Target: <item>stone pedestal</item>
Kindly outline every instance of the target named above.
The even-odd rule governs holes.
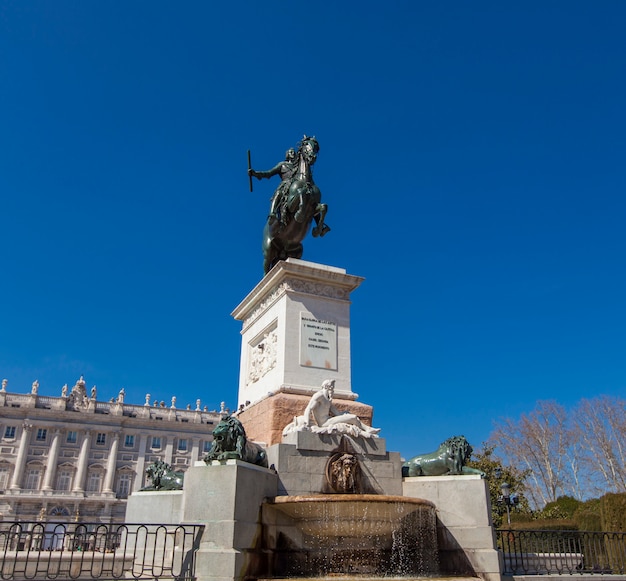
[[[403,478],[403,492],[405,496],[424,499],[433,502],[437,506],[438,528],[438,543],[441,575],[451,575],[477,576],[487,581],[501,581],[501,565],[499,553],[496,548],[495,535],[491,520],[491,507],[486,481],[477,475],[421,477]]]
[[[260,555],[261,528],[260,513],[262,502],[266,497],[274,497],[277,493],[277,476],[274,471],[236,460],[230,460],[223,462],[215,462],[209,467],[203,462],[196,462],[185,474],[184,491],[135,492],[128,498],[127,521],[149,524],[173,523],[200,524],[205,526],[195,558],[196,580],[201,581],[241,581],[256,573],[263,564],[259,563]]]
[[[171,491],[143,491],[134,493],[128,498],[125,519],[127,523],[156,524],[169,524],[182,522],[182,510],[183,490],[173,490]]]
[[[273,471],[237,460],[230,460],[223,463],[214,462],[210,467],[199,461],[185,476],[185,491],[183,507],[183,522],[205,524],[205,530],[196,557],[196,573],[199,581],[228,581],[244,579],[259,568],[258,555],[261,533],[260,511],[263,498],[276,496],[277,490],[277,476]]]
[[[400,453],[387,452],[385,439],[379,438],[353,438],[339,434],[318,434],[307,431],[291,433],[284,437],[282,443],[267,448],[268,463],[278,471],[278,495],[306,495],[332,492],[328,487],[326,467],[329,460],[335,453],[347,453],[354,454],[359,462],[363,487],[362,493],[371,494],[402,495],[401,463]]]
[[[285,393],[309,396],[319,389],[325,379],[335,379],[335,399],[354,400],[358,396],[351,391],[349,294],[359,286],[363,279],[346,273],[344,269],[289,258],[275,265],[232,313],[235,319],[242,321],[242,338],[238,406],[249,406],[278,393]]]

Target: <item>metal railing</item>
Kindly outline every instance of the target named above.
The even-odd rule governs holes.
[[[606,532],[539,530],[530,531],[514,530],[497,530],[498,547],[504,554],[504,575],[563,574],[626,574],[626,532]]]
[[[21,581],[31,579],[42,580],[97,579],[102,581],[119,579],[190,580],[195,579],[195,555],[203,529],[203,525],[169,524],[150,525],[132,524],[27,522],[10,523],[0,523],[0,579]]]

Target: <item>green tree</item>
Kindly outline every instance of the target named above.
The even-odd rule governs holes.
[[[512,519],[515,519],[515,515],[522,514],[530,515],[531,513],[527,499],[524,495],[525,487],[525,480],[528,475],[528,471],[522,471],[515,467],[505,466],[500,458],[494,454],[495,447],[483,443],[482,449],[474,453],[471,461],[466,465],[485,471],[490,497],[493,525],[497,528],[507,525],[506,520],[506,508],[504,504],[498,501],[501,496],[502,484],[508,483],[512,494],[518,495],[519,503],[512,511]]]
[[[556,500],[545,505],[538,518],[553,519],[571,519],[578,510],[583,506],[583,502],[570,496],[565,495],[560,497]]]

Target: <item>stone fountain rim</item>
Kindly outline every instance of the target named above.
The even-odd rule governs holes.
[[[268,504],[283,504],[305,502],[323,502],[327,501],[338,502],[371,502],[375,503],[394,502],[400,502],[436,508],[436,506],[433,502],[423,499],[398,495],[360,494],[309,494],[305,495],[284,495],[266,498],[264,502]]]

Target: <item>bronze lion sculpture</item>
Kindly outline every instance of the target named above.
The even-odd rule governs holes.
[[[173,471],[169,464],[161,460],[157,460],[148,466],[145,472],[147,477],[151,480],[152,484],[141,489],[142,491],[165,490],[181,490],[183,487],[183,474]]]
[[[470,459],[473,449],[467,441],[464,436],[454,436],[446,440],[439,446],[437,450],[431,453],[416,456],[403,464],[402,469],[402,477],[453,475],[460,475],[477,474],[485,478],[485,473],[479,470],[464,465]]]
[[[235,459],[265,467],[268,467],[267,457],[265,451],[262,447],[247,440],[244,428],[240,421],[236,417],[230,416],[224,416],[213,431],[213,442],[211,448],[203,459],[205,463],[209,464],[212,460],[221,460]]]

